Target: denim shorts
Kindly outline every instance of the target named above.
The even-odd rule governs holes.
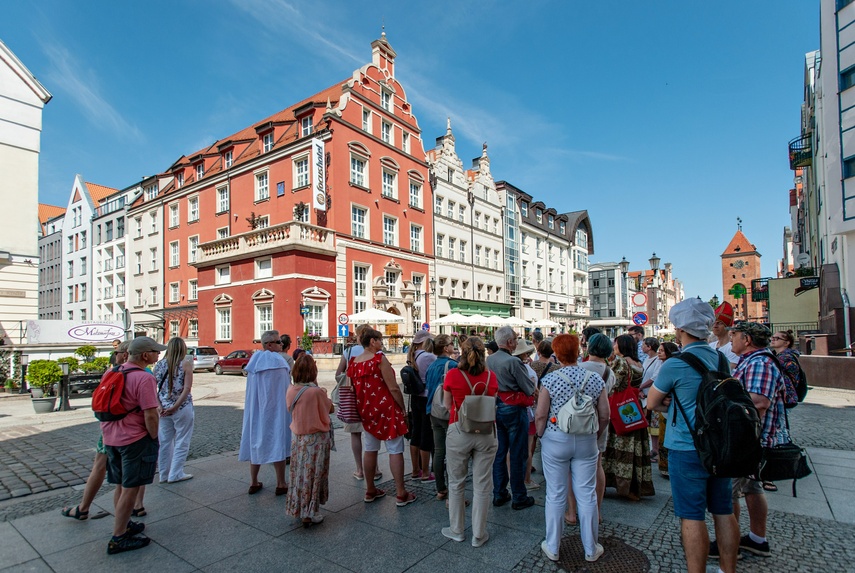
[[[125,488],[131,488],[151,484],[155,475],[159,449],[159,441],[146,435],[139,440],[125,446],[105,446],[108,459],[107,468],[108,483],[120,485]]]
[[[675,514],[678,518],[704,522],[707,509],[712,515],[728,515],[733,513],[731,478],[720,478],[712,477],[704,467],[696,451],[668,450],[668,461],[673,503]]]

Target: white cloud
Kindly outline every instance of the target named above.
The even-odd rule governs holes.
[[[117,135],[141,141],[144,137],[138,128],[127,121],[99,92],[99,83],[92,70],[84,71],[76,60],[65,48],[52,44],[44,44],[43,49],[52,65],[47,75],[50,83],[60,86],[81,109],[86,116],[93,124],[102,129],[111,131]]]

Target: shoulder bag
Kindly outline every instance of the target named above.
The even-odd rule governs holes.
[[[643,414],[642,407],[639,398],[639,389],[628,383],[626,390],[614,393],[608,398],[609,402],[611,423],[617,435],[623,436],[640,429],[647,428],[648,424]],[[631,381],[632,372],[631,369],[628,375]]]
[[[442,378],[443,382],[434,390],[431,406],[431,416],[435,417],[440,420],[448,421],[450,417],[450,412],[446,409],[442,398],[444,381],[449,369],[450,360],[447,360],[445,365],[444,374]]]
[[[793,480],[792,491],[793,497],[797,497],[796,486],[797,480],[806,477],[812,473],[807,461],[805,450],[791,441],[790,442],[772,447],[762,447],[762,458],[757,478],[762,481],[776,481]],[[789,436],[789,428],[788,417],[785,409],[785,421]]]

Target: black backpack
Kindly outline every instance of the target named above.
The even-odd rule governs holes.
[[[403,385],[403,393],[405,394],[417,396],[424,392],[426,387],[424,382],[416,369],[413,365],[408,363],[407,365],[403,367],[400,373]],[[419,352],[415,354],[414,359],[418,356]]]
[[[761,425],[758,412],[742,383],[728,374],[729,366],[726,357],[719,351],[718,371],[710,371],[699,358],[687,352],[672,357],[685,362],[701,375],[702,379],[698,389],[695,414],[696,418],[694,429],[690,424],[684,410],[674,395],[676,407],[672,423],[676,423],[676,410],[680,411],[692,435],[694,444],[704,466],[712,477],[735,478],[756,475],[762,459],[761,436]]]
[[[794,354],[792,357],[799,369],[798,379],[795,382],[796,393],[798,397],[798,402],[803,402],[808,392],[808,383],[806,375],[800,364],[798,359]]]

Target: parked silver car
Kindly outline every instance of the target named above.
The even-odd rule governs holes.
[[[194,371],[204,370],[213,371],[217,362],[220,358],[215,348],[207,346],[192,347],[188,346],[188,356],[192,356],[194,361]]]

